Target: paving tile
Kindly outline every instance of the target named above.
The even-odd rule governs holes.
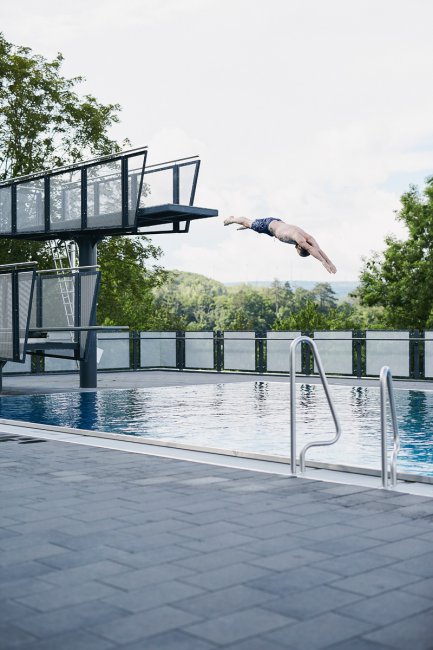
[[[319,562],[330,558],[328,554],[303,548],[296,548],[282,553],[252,560],[251,563],[261,567],[277,571],[283,571],[288,569],[310,564],[315,562]]]
[[[161,583],[181,578],[185,579],[190,576],[194,575],[194,571],[167,563],[136,570],[127,570],[115,575],[108,575],[101,579],[104,584],[111,585],[120,589],[128,590],[139,588],[142,586]]]
[[[210,571],[206,571],[192,575],[183,578],[183,581],[203,588],[209,590],[215,590],[224,588],[232,585],[239,584],[254,580],[266,578],[269,574],[269,572],[259,567],[244,563],[236,563],[238,564],[221,567]]]
[[[206,591],[198,587],[174,580],[157,584],[147,585],[137,589],[130,590],[126,592],[119,592],[109,597],[104,598],[104,602],[123,609],[130,613],[134,613],[158,607],[162,605],[176,603],[183,600],[198,596],[199,600],[207,595]]]
[[[431,599],[425,598],[400,590],[395,590],[373,597],[364,599],[361,601],[347,606],[340,609],[341,614],[350,616],[379,625],[387,625],[427,610],[433,608],[433,604]]]
[[[433,646],[433,609],[428,612],[422,613],[384,627],[364,635],[368,640],[387,645],[395,649],[407,650],[409,648],[412,650],[430,650]]]
[[[367,596],[374,596],[386,591],[400,588],[411,583],[419,581],[419,577],[413,574],[405,573],[389,568],[379,568],[379,569],[360,574],[333,582],[334,587],[343,589]]]
[[[351,640],[367,632],[373,627],[371,624],[330,612],[305,621],[300,622],[295,624],[267,634],[265,638],[281,643],[294,650],[320,650],[338,642]],[[348,645],[348,650],[351,646],[352,645]]]
[[[319,563],[320,568],[324,570],[334,572],[343,576],[350,576],[367,572],[373,569],[378,568],[395,565],[396,561],[395,558],[388,557],[375,553],[375,549],[371,550],[359,551],[325,560]]]
[[[401,540],[392,543],[388,543],[383,546],[375,548],[376,553],[381,554],[398,559],[409,559],[413,557],[421,556],[430,553],[430,556],[433,557],[433,543],[417,538],[409,538]]]
[[[6,650],[11,650],[15,648],[21,648],[35,640],[34,636],[18,628],[12,624],[5,624],[0,626],[0,637],[3,649]]]
[[[92,632],[116,643],[125,645],[143,639],[154,636],[160,633],[180,627],[184,627],[199,621],[199,617],[167,605],[164,605],[156,609],[153,609],[126,616],[122,618],[94,626],[91,630]]]
[[[414,574],[424,578],[433,577],[433,553],[428,553],[423,555],[413,558],[400,561],[394,565],[397,570]]]
[[[115,588],[94,581],[87,582],[71,585],[66,588],[62,587],[56,587],[27,596],[21,597],[16,600],[22,604],[42,612],[45,612],[64,607],[91,601],[110,596],[116,592]]]
[[[33,643],[30,645],[20,646],[20,650],[107,650],[111,650],[115,647],[112,642],[103,639],[83,630],[75,630],[65,632],[61,634],[45,638],[41,641]]]
[[[274,599],[264,604],[263,607],[290,617],[302,620],[312,618],[329,611],[333,611],[353,603],[358,603],[364,600],[362,596],[338,589],[332,587],[327,585],[320,585],[311,589],[301,591],[295,590],[286,596]]]
[[[218,550],[210,553],[197,554],[189,555],[183,558],[174,560],[174,564],[180,566],[196,571],[206,571],[216,569],[238,563],[247,562],[258,556],[252,552],[248,552],[243,548],[234,548]]]
[[[186,598],[176,602],[176,607],[190,612],[205,618],[213,618],[265,603],[274,599],[273,595],[262,590],[256,589],[243,585],[237,585],[230,587],[190,598]]]
[[[144,646],[142,641],[137,642],[126,646],[122,645],[122,650],[212,650],[218,646],[214,644],[190,635],[180,630],[170,630],[168,631],[146,639]]]
[[[433,599],[433,578],[429,578],[412,584],[406,585],[403,589],[408,592],[422,596],[428,598]]]
[[[300,591],[309,589],[316,586],[333,582],[340,576],[314,567],[304,566],[299,568],[272,574],[249,582],[248,586],[266,591],[280,596]]]
[[[287,625],[294,622],[287,617],[267,611],[257,607],[253,607],[246,610],[236,612],[199,623],[187,627],[186,631],[191,634],[220,645],[226,645],[244,639],[250,638]]]

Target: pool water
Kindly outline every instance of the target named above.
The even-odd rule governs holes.
[[[276,382],[241,382],[236,383],[65,393],[43,395],[5,396],[0,398],[0,418],[126,434],[134,436],[241,451],[290,456],[290,407],[289,384]],[[331,391],[342,427],[342,435],[339,442],[329,447],[310,449],[307,459],[380,469],[380,389],[368,387],[332,386]],[[398,471],[433,476],[433,392],[414,390],[395,390],[395,399],[401,439],[401,449],[398,459]],[[297,389],[297,438],[298,454],[305,442],[333,438],[334,426],[322,385],[298,384]],[[391,424],[388,432],[391,439]]]

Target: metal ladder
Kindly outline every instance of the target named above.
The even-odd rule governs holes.
[[[299,345],[304,342],[312,349],[313,354],[318,370],[335,426],[336,432],[335,436],[332,440],[311,442],[306,444],[301,451],[299,461],[301,473],[305,473],[305,459],[306,453],[310,448],[320,446],[328,446],[337,442],[341,435],[341,428],[340,424],[329,389],[328,383],[316,344],[310,337],[304,336],[299,336],[292,341],[290,348],[290,385],[291,407],[291,452],[290,456],[291,468],[291,474],[295,477],[297,472],[296,451],[296,351]]]
[[[386,366],[382,366],[380,373],[380,392],[381,414],[381,456],[382,488],[388,488],[388,483],[391,487],[395,487],[397,483],[397,469],[396,471],[397,456],[400,449],[400,439],[398,425],[397,421],[391,370]],[[393,430],[393,446],[390,463],[390,476],[388,476],[388,461],[387,438],[387,404],[386,395],[387,391],[391,412],[391,418]]]
[[[73,283],[70,278],[64,276],[63,272],[75,267],[74,258],[74,253],[72,247],[76,245],[63,240],[49,240],[49,245],[53,260],[55,269],[60,271],[58,277],[61,296],[64,308],[68,326],[73,327],[75,323],[74,314],[74,294]],[[71,336],[73,339],[74,335],[71,331]],[[63,264],[66,260],[67,264]]]

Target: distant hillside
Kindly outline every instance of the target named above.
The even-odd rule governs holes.
[[[355,290],[359,283],[355,281],[335,281],[329,283],[339,300],[345,299],[349,294]],[[259,287],[266,288],[271,286],[272,282],[264,281],[251,281],[253,282],[241,283],[236,282],[230,283],[223,283],[227,286],[231,287],[245,284],[259,288]],[[290,283],[293,289],[300,287],[311,291],[318,282],[319,281],[291,281]]]

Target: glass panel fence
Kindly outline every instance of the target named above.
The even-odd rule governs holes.
[[[97,340],[97,345],[102,354],[98,366],[98,370],[107,369],[126,369],[130,367],[130,347],[129,332],[120,332],[115,334],[109,333],[98,333]]]
[[[31,356],[27,355],[24,363],[21,363],[9,361],[4,365],[3,370],[3,374],[14,373],[31,373]]]
[[[87,228],[121,227],[122,223],[122,193],[121,170],[121,160],[100,164],[88,168],[87,173]]]
[[[214,369],[214,336],[212,331],[207,331],[203,332],[185,332],[185,367],[189,368],[210,369]]]
[[[268,372],[290,372],[290,346],[292,341],[297,337],[301,335],[301,331],[267,331],[267,353],[266,357],[267,361],[266,367]],[[296,353],[296,372],[300,373],[302,369],[302,353],[301,346],[298,346]]]
[[[6,234],[11,233],[12,228],[11,213],[11,204],[12,190],[10,186],[0,188],[0,234]]]
[[[425,331],[424,356],[424,365],[425,369],[424,372],[425,378],[433,378],[433,331]]]
[[[409,331],[368,331],[366,334],[366,375],[379,375],[382,366],[389,366],[394,377],[409,377]]]
[[[176,367],[176,331],[170,332],[140,332],[140,367]]]
[[[44,178],[17,184],[16,188],[17,192],[17,233],[34,231],[41,232],[45,231],[44,205]]]
[[[314,331],[314,338],[325,372],[333,374],[343,374],[352,375],[353,370],[352,351],[352,331]],[[315,363],[314,365],[314,372],[318,372]]]
[[[55,231],[64,230],[81,230],[81,172],[76,170],[52,176],[50,179],[50,228]]]
[[[235,370],[254,371],[256,368],[256,349],[255,332],[250,331],[246,332],[225,331],[223,335],[224,337],[224,370]]]

